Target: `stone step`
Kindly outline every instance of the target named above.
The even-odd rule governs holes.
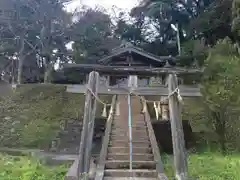
[[[129,147],[108,147],[108,153],[116,154],[117,153],[129,153]],[[132,151],[134,152],[132,153],[139,153],[137,154],[148,153],[152,153],[152,149],[150,148],[137,147],[133,147]]]
[[[142,123],[143,124],[138,124],[140,123],[136,124],[131,124],[133,130],[134,129],[140,129],[138,128],[143,129],[141,128],[147,129],[147,125]],[[125,124],[112,124],[112,128],[128,128],[129,126],[127,123]]]
[[[121,121],[117,120],[119,121],[115,120],[117,121],[113,121],[113,125],[128,125],[129,122],[127,121]],[[131,124],[134,125],[146,125],[146,122],[144,121],[131,121]]]
[[[108,169],[128,169],[130,168],[130,164],[129,160],[127,161],[114,160],[112,161],[106,161],[105,164],[105,168]],[[135,169],[156,169],[156,162],[154,161],[132,161],[132,168]]]
[[[128,122],[128,113],[127,111],[127,116],[124,117],[126,118],[121,118],[121,114],[120,116],[116,116],[116,118],[114,118],[114,122],[116,120],[123,122]],[[143,122],[144,121],[145,122],[144,116],[137,119],[138,118],[132,118],[131,121],[134,122],[138,122],[136,121]]]
[[[129,136],[127,135],[123,136],[112,136],[111,135],[110,140],[115,141],[116,140],[123,141],[127,141],[128,143],[129,139]],[[132,138],[134,142],[135,141],[149,141],[149,137],[147,136],[145,136],[141,137],[137,136]]]
[[[141,140],[143,139],[137,139],[137,137],[133,139],[132,138],[132,143],[135,144],[150,144],[150,140],[148,139]],[[126,138],[125,140],[114,139],[110,139],[109,143],[121,143],[119,144],[124,143],[130,144],[129,143],[129,139]]]
[[[121,147],[129,147],[130,145],[131,144],[127,141],[110,141],[109,144],[109,146],[114,147],[118,147],[116,146]],[[132,144],[133,147],[144,147],[148,148],[146,147],[151,147],[151,146],[150,142],[146,142],[148,141],[144,142],[136,141],[137,142],[133,141]]]
[[[129,141],[129,137],[128,133],[123,133],[125,134],[111,134],[110,139],[117,140],[127,139],[127,141]],[[137,141],[149,139],[149,136],[145,134],[132,134],[132,139],[135,140],[139,140]]]
[[[127,126],[122,127],[124,126],[120,127],[112,127],[112,131],[116,130],[129,131],[129,127]],[[145,127],[140,127],[138,128],[131,128],[133,132],[134,131],[147,131],[147,128]]]
[[[110,135],[114,135],[117,134],[117,135],[121,134],[128,135],[129,133],[129,131],[127,130],[113,130],[110,134]],[[148,132],[143,130],[144,131],[132,131],[132,135],[139,135],[142,136],[140,135],[148,136]]]
[[[121,125],[116,126],[118,125],[114,125],[113,124],[112,129],[127,129],[130,127],[128,125],[120,126]],[[147,126],[132,126],[132,129],[135,130],[143,130],[141,129],[147,130]]]
[[[148,133],[144,132],[132,132],[132,137],[140,137],[140,138],[144,137],[148,137]],[[127,132],[113,132],[109,134],[111,135],[109,136],[126,136],[124,137],[129,136],[129,133]]]
[[[129,128],[112,128],[111,132],[129,132]],[[134,131],[132,128],[132,132],[135,133],[148,133],[147,129],[143,128],[139,130],[134,129]]]
[[[128,113],[127,111],[127,115],[126,117],[125,115],[126,119],[125,118],[121,118],[120,116],[116,118],[113,119],[114,122],[128,122]],[[139,118],[141,119],[132,118],[131,121],[134,122],[145,122],[145,121],[144,117]]]
[[[108,160],[129,160],[130,158],[130,157],[129,153],[119,153],[115,154],[108,154],[107,159]],[[139,160],[140,161],[150,161],[153,160],[151,161],[155,160],[153,158],[153,154],[149,154],[143,153],[145,154],[134,154],[132,155],[133,161]]]
[[[114,169],[107,169],[109,170],[105,170],[104,175],[104,176],[117,177],[157,177],[158,173],[157,174],[156,170],[150,170],[142,169],[130,170]]]
[[[150,178],[146,177],[142,178],[138,177],[104,177],[103,180],[158,180],[158,178]],[[162,178],[161,180],[163,180]],[[165,178],[164,180],[166,180]]]

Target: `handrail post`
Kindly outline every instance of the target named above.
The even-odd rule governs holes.
[[[174,157],[174,161],[176,177],[177,180],[186,180],[188,177],[188,168],[186,152],[185,145],[183,129],[181,115],[180,109],[181,109],[179,100],[178,99],[178,95],[175,93],[169,97],[169,108],[170,116],[171,128],[173,147]],[[170,74],[168,80],[168,82],[169,94],[176,90],[177,87],[178,89],[178,85],[177,76],[174,74]]]
[[[84,168],[84,163],[85,165],[84,159],[87,139],[86,139],[88,132],[89,115],[90,111],[89,111],[91,104],[92,100],[92,96],[90,90],[88,89],[86,91],[84,114],[83,124],[82,128],[81,139],[79,151],[78,165],[77,176],[77,180],[80,180],[81,176],[82,176],[85,169]],[[95,84],[94,76],[95,78],[94,72],[91,72],[89,76],[88,87],[89,88],[92,89],[94,82]]]
[[[86,139],[86,144],[84,156],[84,161],[85,165],[84,172],[87,173],[89,172],[91,156],[92,146],[93,135],[94,133],[95,117],[97,105],[97,101],[95,97],[92,95],[92,97],[89,110],[89,118],[88,127],[88,131]],[[99,80],[99,74],[96,72],[94,72],[94,82],[95,82],[92,87],[93,92],[95,95],[96,96],[98,96]],[[89,179],[89,176],[87,176],[86,180]]]
[[[88,176],[90,160],[91,156],[92,138],[94,129],[94,123],[96,107],[96,99],[94,99],[93,93],[97,94],[98,92],[98,73],[94,72],[91,72],[89,76],[89,80],[87,86],[85,97],[85,101],[84,114],[82,129],[81,134],[81,138],[78,157],[74,162],[70,168],[66,176],[65,175],[65,180],[77,180],[84,179],[84,180],[89,178]],[[87,174],[82,174],[85,173]]]

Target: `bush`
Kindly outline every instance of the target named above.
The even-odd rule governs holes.
[[[48,85],[23,85],[23,87],[19,87],[16,92],[10,93],[9,96],[3,97],[1,98],[0,103],[1,118],[0,123],[0,135],[1,146],[16,147],[20,146],[31,147],[37,147],[39,148],[47,146],[56,136],[61,129],[61,125],[68,119],[76,119],[83,113],[81,107],[83,103],[83,96],[74,94],[66,93],[64,86]]]
[[[56,180],[63,180],[65,175],[67,171],[67,165],[65,165],[54,167],[48,167],[43,165],[39,162],[38,161],[28,157],[14,157],[6,155],[0,154],[0,180],[49,180],[47,179]]]
[[[235,180],[239,179],[240,175],[240,170],[239,172],[240,164],[240,156],[239,154],[235,154],[229,155],[224,156],[217,152],[211,152],[207,151],[205,152],[201,152],[194,154],[190,154],[189,156],[188,163],[189,173],[190,177],[194,178],[198,178],[201,180]],[[164,156],[165,167],[168,177],[174,177],[173,164],[173,158],[170,156]]]

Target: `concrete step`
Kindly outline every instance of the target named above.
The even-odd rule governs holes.
[[[130,168],[130,164],[129,160],[127,161],[114,160],[112,161],[106,161],[105,164],[105,168],[108,169],[128,169]],[[132,161],[132,168],[135,169],[147,169],[151,170],[156,169],[156,162],[154,161]]]
[[[148,138],[149,140],[149,138],[148,134],[144,133],[132,133],[132,139],[140,139],[138,140],[142,139],[146,138],[144,139]],[[129,135],[126,131],[126,133],[112,133],[109,135],[115,139],[117,138],[115,137],[119,137],[119,139],[120,139],[124,137],[128,139],[129,139]]]
[[[147,125],[145,121],[132,121],[131,125],[132,123],[132,126],[143,125]],[[128,121],[123,122],[119,121],[113,121],[113,125],[128,125]]]
[[[129,153],[119,153],[115,154],[108,154],[107,156],[107,160],[129,160],[130,158],[130,157]],[[135,160],[142,161],[149,161],[153,160],[151,161],[155,160],[153,158],[153,154],[147,154],[143,153],[145,154],[134,154],[132,155],[133,161],[137,161]]]
[[[124,134],[129,133],[129,131],[127,128],[126,130],[120,129],[112,129],[112,132],[109,134],[123,134],[126,135]],[[137,134],[142,135],[140,134],[148,135],[148,132],[145,130],[136,130],[131,132],[133,133],[131,134]]]
[[[125,141],[129,142],[129,135],[127,134],[124,135],[122,134],[115,135],[117,134],[113,135],[111,135],[110,140],[114,140]],[[144,141],[149,140],[149,137],[146,135],[142,135],[136,134],[138,135],[133,134],[132,139],[134,141]]]
[[[104,177],[103,180],[158,180],[158,178],[150,178],[144,177],[146,178],[134,177]]]
[[[132,143],[135,144],[150,144],[150,140],[148,139],[143,140],[141,139],[137,139],[137,137],[133,139],[132,138]],[[125,140],[114,139],[110,139],[109,143],[121,143],[119,144],[124,143],[130,144],[129,143],[129,139],[126,138]]]
[[[120,122],[128,122],[128,116],[127,117],[126,119],[125,118],[122,118],[120,117],[120,118],[114,118],[114,123],[116,120]],[[141,117],[140,119],[133,118],[131,119],[132,122],[145,122],[145,120],[144,117]],[[128,114],[127,114],[128,115]]]
[[[142,169],[130,170],[114,169],[107,169],[109,170],[105,170],[104,175],[104,176],[117,177],[154,177],[156,178],[158,174],[156,171],[157,170],[150,170]]]
[[[110,140],[115,141],[116,140],[123,141],[127,141],[128,143],[129,139],[129,136],[127,135],[123,136],[112,136],[111,135]],[[137,137],[133,137],[133,141],[149,141],[149,137],[147,136],[141,136],[143,137],[139,136],[135,136]]]
[[[121,147],[129,147],[130,145],[130,143],[126,141],[110,141],[109,143],[109,147],[118,147],[116,146]],[[151,146],[150,142],[132,142],[132,146],[135,147],[147,147],[145,148],[151,147]]]
[[[129,147],[108,147],[108,153],[116,154],[117,153],[129,153]],[[133,153],[141,154],[144,153],[152,153],[152,149],[150,148],[137,147],[133,147]]]
[[[130,134],[132,134],[132,136],[142,137],[146,137],[144,136],[148,137],[148,133],[143,131],[140,131],[136,132],[138,131],[134,131]],[[117,131],[113,131],[110,133],[110,137],[111,135],[115,136],[114,135],[120,136],[119,135],[121,136],[122,135],[126,136],[127,135],[128,137],[129,133],[128,131],[119,131],[115,130]]]
[[[129,127],[127,126],[125,127],[112,127],[112,131],[117,130],[122,131],[120,130],[125,131],[129,131]],[[135,129],[137,128],[132,128],[131,127],[132,131],[137,131],[135,132],[142,131],[146,131],[147,133],[147,128],[145,127],[140,127],[142,128],[138,127],[140,128]]]
[[[130,127],[127,125],[114,125],[113,124],[112,129],[127,129]],[[131,129],[136,130],[143,130],[141,129],[147,130],[147,126],[143,125],[139,126],[141,125],[137,126],[139,125],[135,126],[137,125],[131,127],[133,128]]]

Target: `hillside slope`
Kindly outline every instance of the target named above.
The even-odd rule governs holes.
[[[15,90],[9,90],[7,94],[1,95],[0,96],[0,146],[11,147],[20,147],[43,148],[48,147],[51,142],[58,134],[62,129],[67,120],[76,120],[80,122],[83,116],[84,106],[84,95],[67,93],[65,87],[60,85],[44,85],[40,84],[38,85],[22,85]],[[97,113],[97,117],[101,116],[102,106],[98,105]],[[112,97],[101,96],[101,98],[108,102]]]

